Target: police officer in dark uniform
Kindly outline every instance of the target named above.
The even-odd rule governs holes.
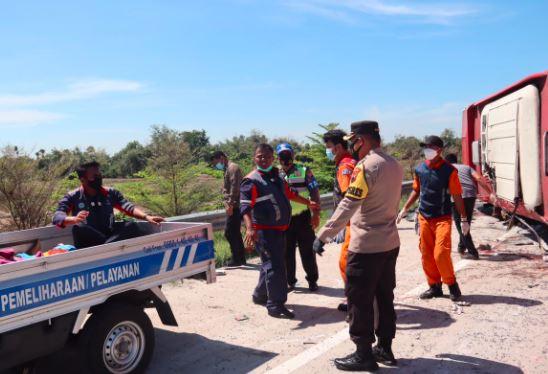
[[[249,248],[255,248],[261,259],[261,265],[259,281],[253,293],[253,301],[257,304],[266,305],[269,315],[276,318],[294,318],[294,314],[286,308],[284,304],[287,300],[287,282],[285,264],[285,233],[288,228],[291,215],[291,207],[289,199],[318,209],[318,205],[294,193],[280,176],[277,168],[273,167],[274,151],[269,144],[260,144],[256,149],[254,157],[256,168],[243,179],[240,191],[240,208],[246,227],[245,245]]]
[[[315,237],[314,229],[318,227],[320,220],[319,210],[312,211],[305,205],[297,204],[293,206],[291,219],[289,227],[286,233],[286,260],[287,278],[289,290],[293,290],[297,282],[296,275],[296,247],[298,246],[303,267],[305,271],[310,291],[316,291],[318,288],[317,281],[319,276],[315,253],[313,252],[312,247]],[[281,173],[289,185],[292,190],[297,192],[300,196],[307,197],[319,204],[320,200],[319,185],[310,168],[303,165],[294,163],[294,151],[290,144],[286,143],[281,143],[275,148],[282,168]]]
[[[114,222],[114,208],[127,215],[138,219],[145,220],[153,224],[159,224],[165,220],[161,217],[149,215],[140,210],[133,204],[125,199],[121,192],[113,188],[102,186],[102,176],[99,163],[94,161],[80,165],[76,170],[81,183],[80,187],[66,194],[60,201],[53,218],[53,224],[61,227],[72,226],[72,232],[75,247],[79,249],[127,239],[140,236],[146,234],[135,222]]]

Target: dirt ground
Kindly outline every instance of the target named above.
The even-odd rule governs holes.
[[[393,349],[400,363],[397,369],[381,368],[380,372],[396,369],[406,373],[441,373],[456,372],[493,373],[544,373],[548,364],[548,329],[546,324],[548,291],[545,263],[538,245],[523,235],[525,231],[515,228],[508,234],[501,223],[488,216],[478,215],[471,226],[475,244],[490,244],[494,250],[482,253],[480,261],[464,260],[454,251],[453,258],[464,299],[470,306],[455,306],[448,298],[420,301],[417,296],[426,286],[422,271],[416,236],[411,221],[400,224],[401,247],[397,268],[396,306],[398,317],[398,330]],[[288,307],[297,314],[294,320],[279,320],[268,317],[264,308],[251,303],[251,293],[258,277],[257,264],[235,270],[221,270],[216,283],[209,285],[197,280],[189,280],[163,288],[179,321],[179,328],[163,327],[154,311],[149,312],[156,329],[156,347],[149,373],[226,373],[263,372],[286,373],[297,371],[301,373],[319,373],[336,372],[332,360],[352,352],[354,348],[348,337],[344,314],[335,309],[343,297],[342,284],[337,266],[339,251],[338,245],[329,245],[324,256],[318,259],[320,271],[320,291],[309,293],[302,269],[298,275],[300,287],[289,295]],[[457,234],[453,231],[453,242],[456,249]],[[507,240],[497,244],[501,238]]]

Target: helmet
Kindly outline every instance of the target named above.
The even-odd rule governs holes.
[[[276,146],[276,154],[278,155],[283,152],[286,151],[288,151],[292,153],[293,155],[294,151],[292,147],[289,143],[281,143]]]

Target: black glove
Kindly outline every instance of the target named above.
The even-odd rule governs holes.
[[[318,238],[317,237],[314,241],[313,246],[313,251],[320,256],[322,256],[323,252],[325,251],[324,248],[325,243],[323,242]]]

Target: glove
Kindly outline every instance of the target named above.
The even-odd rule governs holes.
[[[464,236],[468,235],[470,231],[470,223],[467,221],[461,221],[461,226],[462,232]]]
[[[406,217],[408,212],[407,209],[403,208],[399,213],[397,217],[396,224],[399,224],[404,217]]]
[[[325,251],[324,246],[326,244],[319,239],[317,237],[314,241],[313,246],[313,251],[320,256],[322,256],[323,252]]]

